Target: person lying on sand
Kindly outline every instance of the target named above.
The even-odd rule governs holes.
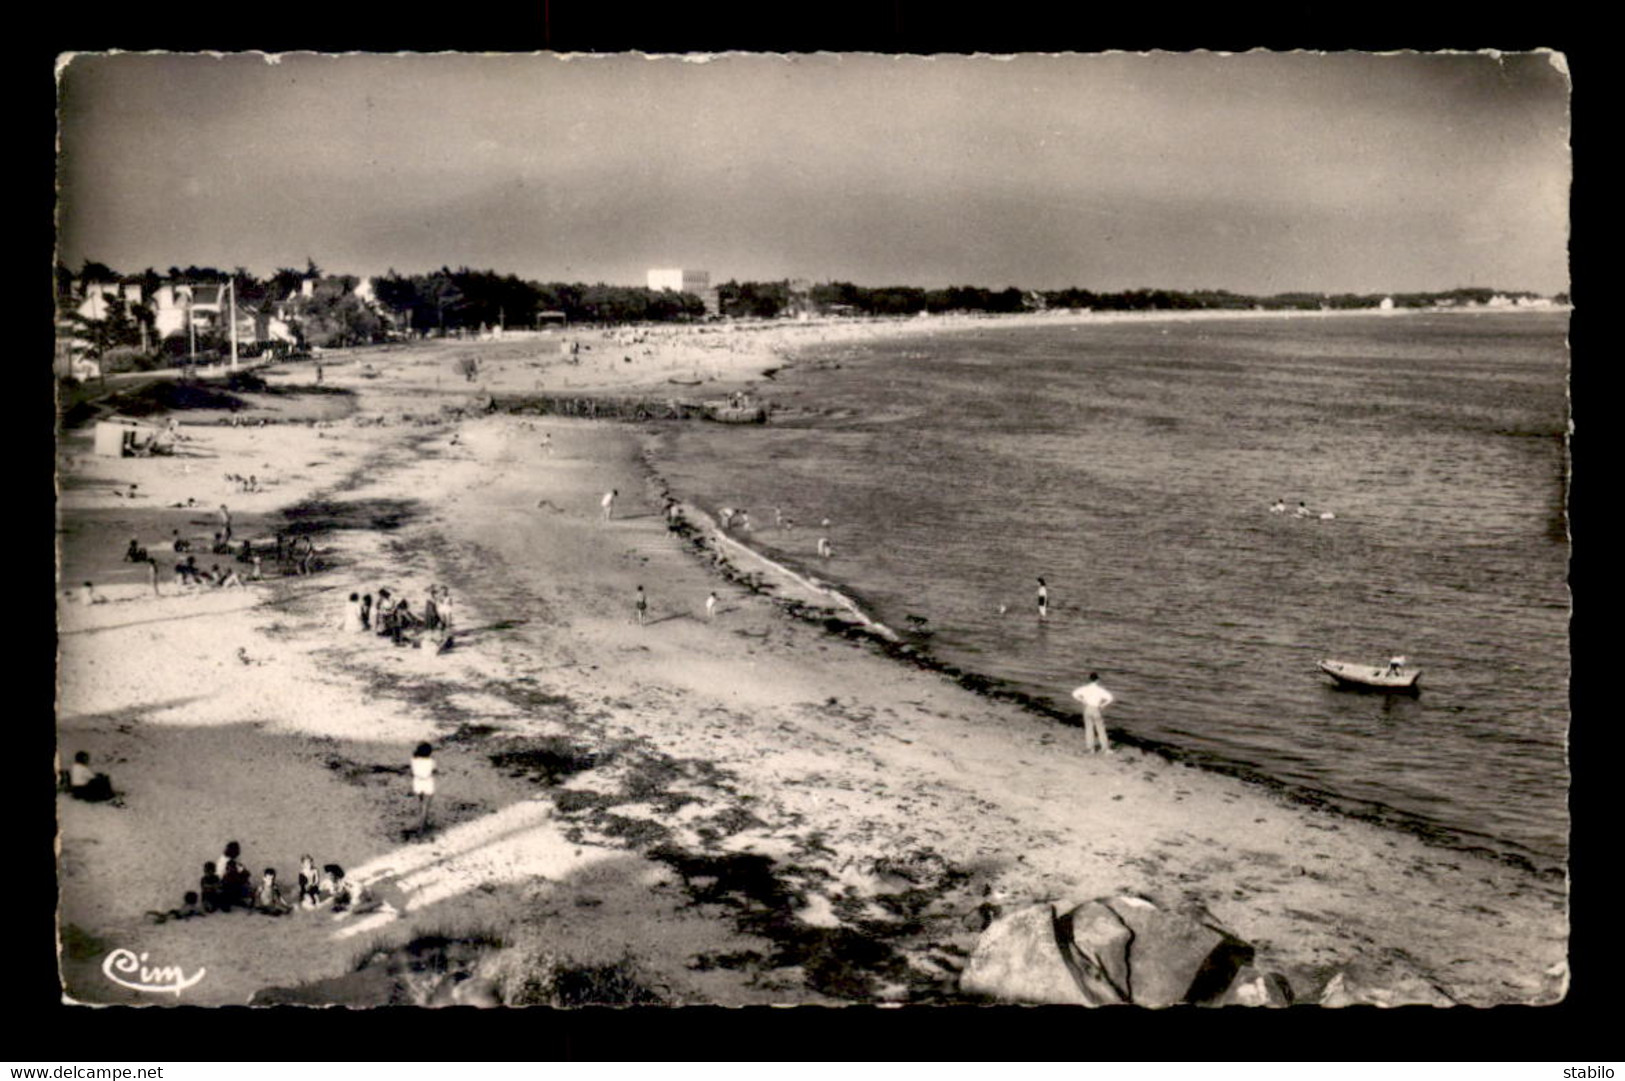
[[[342,867],[336,864],[325,865],[321,890],[324,902],[331,902],[336,919],[366,912],[377,906],[363,884],[358,881],[347,878]]]
[[[200,905],[199,894],[194,891],[186,891],[183,896],[183,902],[181,908],[175,908],[162,912],[150,910],[145,914],[152,923],[159,924],[176,920],[190,919],[204,915],[204,911]]]
[[[245,583],[235,568],[228,568],[222,573],[217,582],[219,588],[246,588]]]

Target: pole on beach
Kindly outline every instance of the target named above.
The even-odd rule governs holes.
[[[237,314],[235,304],[235,278],[229,282],[230,296],[230,370],[235,374],[238,366],[238,343]]]

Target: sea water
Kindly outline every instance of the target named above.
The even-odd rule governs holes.
[[[1566,527],[1567,319],[1563,313],[1406,314],[986,328],[808,350],[763,388],[780,412],[764,427],[689,424],[667,430],[655,458],[679,495],[705,506],[749,509],[752,542],[850,588],[883,620],[948,662],[1062,706],[1092,670],[1118,698],[1107,719],[1112,732],[1458,844],[1556,870],[1567,860],[1568,542]],[[1417,698],[1340,691],[1315,666],[1323,657],[1379,664],[1400,652],[1424,670]],[[1314,518],[1271,513],[1275,500],[1306,504]],[[1049,583],[1049,620],[1036,617],[1037,577]],[[820,535],[835,554],[817,556]]]

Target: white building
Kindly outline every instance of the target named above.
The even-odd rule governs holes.
[[[647,276],[647,287],[651,290],[667,290],[690,293],[697,295],[703,294],[710,286],[708,271],[674,268],[648,269]]]

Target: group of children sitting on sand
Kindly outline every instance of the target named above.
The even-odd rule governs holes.
[[[370,633],[389,638],[395,645],[421,648],[425,637],[443,650],[450,644],[453,632],[450,588],[436,584],[429,587],[421,612],[415,612],[405,597],[396,598],[388,588],[380,589],[376,601],[372,594],[350,593],[338,627],[347,633]]]
[[[301,858],[295,895],[288,896],[274,868],[264,868],[257,883],[245,864],[238,841],[230,841],[218,861],[205,862],[197,890],[184,892],[181,908],[146,913],[154,924],[232,911],[279,916],[302,910],[328,909],[338,918],[378,908],[378,903],[360,883],[348,878],[339,864],[318,865],[309,854]]]

